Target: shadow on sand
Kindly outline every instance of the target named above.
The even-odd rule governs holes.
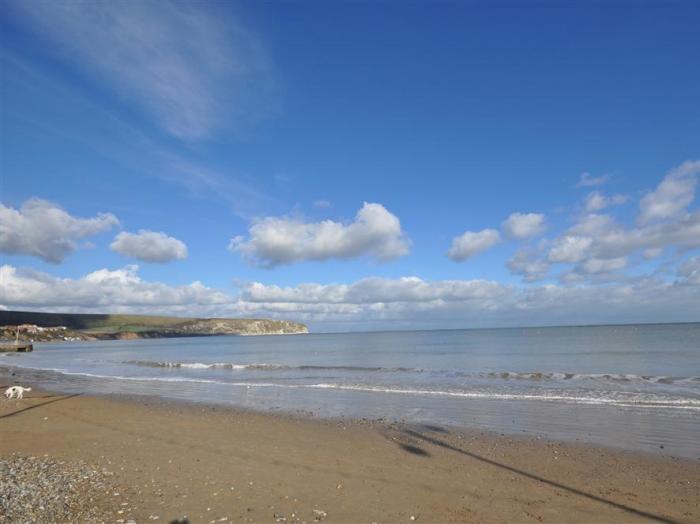
[[[421,442],[433,445],[468,457],[501,469],[505,470],[568,492],[609,506],[626,512],[639,517],[667,524],[677,524],[677,521],[604,498],[546,478],[541,476],[482,456],[460,448],[433,436],[427,435],[413,429],[407,428],[399,431],[399,437],[392,437],[386,434],[385,437],[393,441],[404,450],[412,454],[424,456],[430,456],[429,452],[416,444]],[[423,429],[437,433],[449,433],[442,428],[429,426],[419,426]]]
[[[27,411],[35,409],[57,402],[80,396],[80,394],[74,394],[70,395],[58,396],[53,396],[31,397],[23,400],[26,401],[36,399],[51,399],[40,403],[31,405],[0,416],[0,419],[8,418],[13,416],[18,415]]]

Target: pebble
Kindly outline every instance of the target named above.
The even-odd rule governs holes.
[[[59,461],[45,456],[41,458],[14,454],[6,457],[0,457],[0,522],[32,523],[37,522],[71,522],[96,523],[111,520],[104,509],[100,509],[91,499],[96,493],[109,494],[114,488],[100,469],[81,462],[71,462]]]

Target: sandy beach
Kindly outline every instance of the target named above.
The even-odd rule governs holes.
[[[249,412],[227,408],[167,402],[155,399],[76,396],[34,391],[22,401],[0,402],[0,459],[8,463],[29,458],[56,461],[64,468],[89,469],[102,479],[64,509],[66,517],[109,522],[167,522],[188,520],[192,522],[582,522],[697,522],[700,517],[700,466],[698,462],[589,446],[430,426],[405,426],[376,421],[318,420],[311,417]],[[13,502],[6,498],[0,521],[22,520],[19,515],[6,515]],[[34,506],[34,519],[48,519]]]

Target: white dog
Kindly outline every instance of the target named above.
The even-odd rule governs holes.
[[[32,390],[31,387],[13,386],[6,389],[5,394],[8,401],[16,397],[18,400],[23,398],[23,394]]]

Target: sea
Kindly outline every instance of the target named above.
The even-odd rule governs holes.
[[[349,417],[458,427],[532,437],[584,442],[700,460],[700,323],[676,324],[377,332],[244,337],[204,337],[37,344],[33,353],[10,353],[0,356],[4,382],[26,380],[55,391],[70,393],[141,395],[258,410],[309,414],[318,417]]]

